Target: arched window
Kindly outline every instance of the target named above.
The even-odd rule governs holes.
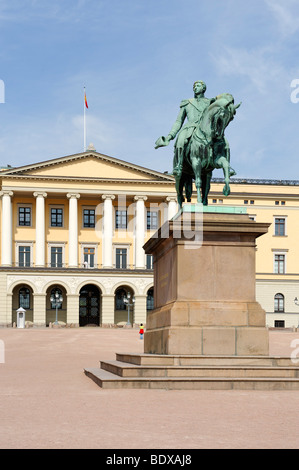
[[[52,289],[50,293],[50,299],[53,296],[55,296],[55,293],[58,292],[59,296],[62,296],[62,290],[56,287]],[[51,308],[52,309],[56,309],[56,307],[55,302],[51,302],[50,300]],[[62,303],[58,303],[57,309],[62,309]]]
[[[284,296],[280,293],[279,293],[275,295],[274,300],[274,312],[284,312]]]
[[[19,307],[21,307],[25,309],[29,309],[30,307],[30,291],[28,288],[22,287],[19,291]]]
[[[124,299],[127,295],[127,293],[124,288],[120,288],[116,290],[115,297],[115,309],[118,310],[126,310],[126,305],[124,301]]]
[[[149,289],[147,293],[147,310],[153,310],[154,308],[154,289],[153,287]]]

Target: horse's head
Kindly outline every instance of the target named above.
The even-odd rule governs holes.
[[[217,96],[215,100],[205,111],[203,116],[201,125],[205,128],[205,134],[209,136],[211,140],[215,140],[222,139],[224,135],[224,132],[229,123],[233,120],[236,110],[241,104],[234,106],[234,99],[232,95],[227,93],[222,94]]]

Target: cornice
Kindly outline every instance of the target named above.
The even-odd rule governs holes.
[[[159,179],[155,180],[143,179],[133,179],[111,178],[83,177],[53,176],[55,175],[26,175],[18,174],[10,175],[6,174],[8,175],[3,175],[2,179],[10,179],[17,180],[15,179],[32,180],[36,180],[59,181],[82,182],[92,182],[107,183],[130,184],[169,184],[174,185],[174,178],[170,179]]]

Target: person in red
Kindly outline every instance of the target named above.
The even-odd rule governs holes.
[[[139,335],[140,333],[140,339],[143,339],[144,331],[144,327],[142,323],[140,325]]]

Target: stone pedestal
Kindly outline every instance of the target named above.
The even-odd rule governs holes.
[[[144,246],[146,253],[154,255],[154,286],[155,308],[147,317],[143,354],[117,353],[115,361],[101,361],[101,367],[84,369],[85,374],[103,388],[191,389],[206,390],[299,390],[299,369],[290,357],[269,357],[268,331],[265,325],[265,312],[255,300],[255,260],[256,238],[266,233],[270,224],[255,223],[247,215],[227,206],[219,213],[213,208],[203,208],[193,204],[184,206],[183,210],[169,222],[165,223],[161,228]]]
[[[200,205],[192,204],[184,206],[182,211],[172,220],[165,223],[154,236],[144,246],[145,252],[154,256],[154,287],[155,309],[148,314],[144,339],[144,353],[157,354],[243,356],[265,356],[269,354],[268,332],[265,325],[265,312],[255,300],[255,260],[256,238],[268,232],[269,224],[255,222],[245,213],[237,213],[236,208],[223,208],[226,212],[212,212]]]

